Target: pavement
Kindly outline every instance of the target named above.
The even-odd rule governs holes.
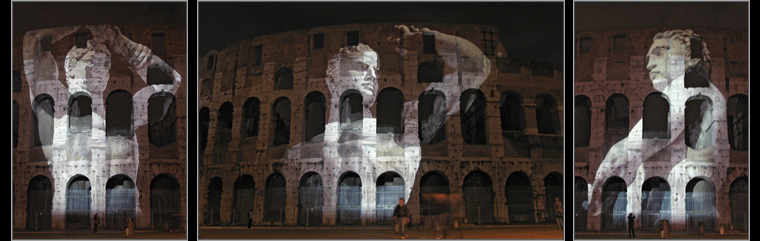
[[[628,238],[628,231],[575,231],[574,235],[574,239],[661,239],[661,233],[658,231],[635,231],[636,238]],[[685,240],[700,239],[710,239],[714,240],[721,239],[732,239],[749,240],[748,232],[728,232],[724,234],[721,234],[717,232],[707,232],[704,234],[699,234],[698,231],[671,231],[669,239],[681,239]]]
[[[326,226],[256,226],[249,230],[243,226],[221,226],[199,227],[198,234],[201,239],[400,239],[399,235],[395,234],[395,228],[390,225],[348,225]],[[557,229],[556,225],[537,224],[529,225],[478,225],[462,228],[450,228],[446,230],[448,238],[459,239],[563,239],[563,231]],[[436,239],[435,229],[416,227],[408,230],[406,239]]]
[[[99,229],[97,233],[93,233],[91,229],[78,229],[74,230],[58,229],[53,229],[49,230],[13,230],[12,239],[94,239],[98,240],[103,239],[125,239],[125,230],[121,229]],[[184,231],[174,230],[167,232],[162,229],[139,229],[135,229],[134,239],[174,239],[187,240],[188,234]]]

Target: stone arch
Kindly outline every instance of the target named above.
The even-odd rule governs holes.
[[[323,181],[320,174],[316,172],[310,171],[303,175],[299,183],[299,195],[297,207],[298,209],[298,217],[297,224],[318,225],[322,224],[323,209],[324,203],[324,192]]]
[[[255,97],[251,97],[246,100],[243,106],[243,117],[242,124],[241,133],[243,137],[251,137],[259,135],[260,125],[260,117],[261,113],[260,108],[260,103],[259,99]]]
[[[363,98],[360,92],[354,89],[350,89],[345,91],[341,94],[340,101],[340,117],[341,129],[361,129],[360,123],[362,123],[363,118]]]
[[[134,181],[128,176],[123,174],[119,174],[113,176],[106,181],[106,195],[105,197],[106,205],[105,228],[111,228],[120,229],[124,227],[126,223],[125,222],[128,217],[136,218],[135,214],[136,206],[136,187]]]
[[[558,198],[561,203],[565,204],[564,196],[564,192],[563,175],[557,172],[551,172],[543,179],[545,196],[545,207],[546,211],[547,221],[552,221],[556,220],[558,210],[555,210],[554,205],[556,201],[555,198]],[[566,214],[565,210],[561,210]]]
[[[575,97],[575,134],[574,132],[575,139],[574,143],[575,147],[584,147],[589,146],[590,142],[591,132],[591,116],[592,112],[591,108],[592,104],[590,98],[584,95],[580,95]]]
[[[731,149],[735,150],[744,151],[748,150],[748,139],[749,135],[748,128],[748,109],[748,95],[738,94],[729,98],[726,109],[728,126],[728,138]]]
[[[660,220],[665,219],[671,220],[671,191],[669,183],[664,179],[660,177],[652,177],[645,180],[642,186],[641,203],[641,213],[639,218],[641,221],[641,230],[658,230],[658,225]]]
[[[465,143],[479,145],[487,144],[487,122],[486,120],[488,115],[485,95],[479,89],[468,89],[461,94],[460,99],[460,116],[462,137]]]
[[[376,192],[375,196],[376,200],[376,205],[375,220],[376,224],[391,224],[392,222],[393,211],[398,203],[399,198],[405,198],[405,181],[401,175],[394,171],[386,171],[378,176],[376,180]]]
[[[71,95],[68,106],[69,108],[68,112],[69,116],[69,133],[90,133],[92,130],[92,100],[88,94],[83,92],[79,92]]]
[[[202,157],[205,152],[208,140],[208,131],[209,127],[210,119],[209,113],[210,111],[208,107],[202,107],[199,111],[199,124],[198,128],[199,148],[199,157]]]
[[[479,170],[473,170],[466,175],[463,182],[463,198],[465,209],[465,217],[468,221],[468,223],[491,223],[495,221],[494,216],[494,199],[493,182],[487,173]]]
[[[561,126],[559,112],[557,102],[555,98],[548,94],[539,94],[536,98],[536,119],[538,131],[541,134],[561,134]]]
[[[361,222],[362,186],[361,177],[356,173],[352,171],[347,171],[342,174],[338,180],[337,193],[336,215],[338,224],[360,224]]]
[[[67,185],[66,196],[66,216],[65,225],[67,229],[83,229],[90,228],[91,222],[90,212],[92,200],[91,191],[91,184],[89,178],[83,175],[76,175],[72,177]]]
[[[52,215],[53,187],[52,183],[48,177],[43,175],[39,175],[32,178],[29,183],[27,188],[26,215],[26,229],[50,229],[52,225]]]
[[[234,183],[234,187],[232,209],[232,215],[231,219],[233,224],[243,224],[247,223],[248,219],[248,213],[254,209],[255,191],[255,183],[253,177],[249,175],[242,175],[236,179]]]
[[[294,80],[293,71],[289,68],[281,68],[275,72],[275,90],[280,90],[293,89],[293,84]]]
[[[687,229],[692,230],[699,230],[700,223],[704,223],[704,230],[716,230],[717,226],[717,210],[716,201],[717,201],[715,185],[708,179],[699,177],[695,177],[688,182],[686,186],[685,209],[686,215]]]
[[[523,99],[517,92],[513,91],[506,91],[501,93],[500,100],[500,108],[499,106],[501,117],[501,126],[502,130],[515,131],[520,131],[524,130],[526,126],[525,119],[525,115]]]
[[[448,200],[450,192],[450,182],[444,173],[436,170],[425,172],[425,174],[420,178],[419,186],[420,204],[420,214],[427,216],[447,213],[450,211],[449,200]]]
[[[304,129],[305,133],[303,141],[308,142],[312,141],[315,142],[320,142],[324,139],[326,116],[326,100],[324,94],[318,91],[313,91],[306,96],[304,100],[305,127]],[[322,138],[313,139],[316,137],[320,137]]]
[[[508,176],[505,186],[506,204],[508,208],[509,223],[518,222],[535,222],[534,194],[530,178],[522,171],[515,171]]]
[[[33,146],[51,145],[53,143],[55,112],[55,104],[52,96],[45,94],[36,96],[33,102],[33,112],[34,110],[33,118],[34,138]]]
[[[586,180],[582,177],[576,176],[574,183],[574,214],[575,230],[586,230],[588,210],[588,184]]]
[[[218,177],[213,177],[209,182],[207,189],[207,194],[206,196],[207,200],[206,204],[206,208],[204,217],[206,217],[205,224],[210,225],[221,225],[221,206],[223,191],[223,183],[222,179]]]
[[[748,204],[749,198],[748,188],[749,182],[747,176],[742,176],[736,179],[730,184],[729,198],[731,213],[731,225],[733,228],[733,230],[740,230],[747,231],[749,227],[749,222],[748,224],[749,216]]]
[[[160,62],[156,62],[152,64],[148,67],[147,74],[146,76],[148,85],[165,84],[170,85],[174,84],[173,76],[174,72],[173,68],[166,63],[162,61]]]
[[[684,115],[684,121],[686,136],[684,139],[686,146],[696,150],[700,150],[712,146],[713,138],[713,130],[716,128],[710,128],[714,121],[712,100],[706,96],[699,95],[690,97],[685,103]]]
[[[629,124],[630,120],[629,115],[629,100],[625,95],[618,93],[610,96],[607,100],[605,106],[605,138],[613,138],[607,141],[615,144],[629,134]]]
[[[280,173],[275,172],[267,177],[265,188],[265,198],[264,209],[263,222],[272,222],[283,223],[285,222],[286,202],[287,194],[285,177]]]
[[[426,83],[443,82],[444,70],[444,63],[441,61],[428,61],[419,64],[417,71],[417,79],[418,83]]]
[[[404,98],[402,92],[395,88],[390,87],[382,90],[379,94],[377,100],[377,127],[376,134],[385,134],[389,133],[400,134],[404,133],[403,117],[404,105]]]
[[[433,90],[423,92],[419,98],[418,108],[419,124],[419,137],[421,141],[427,144],[434,144],[444,140],[446,140],[445,125],[447,115],[446,110],[446,96],[441,91]]]
[[[170,228],[176,228],[182,226],[181,222],[174,221],[175,216],[182,214],[182,201],[180,185],[177,179],[172,174],[159,174],[152,179],[150,185],[150,207],[151,227],[163,227],[168,223]]]
[[[643,102],[643,138],[648,139],[666,139],[670,138],[670,126],[669,122],[670,118],[670,104],[665,95],[661,93],[657,92],[648,95]]]
[[[163,147],[176,142],[176,121],[177,117],[176,112],[176,99],[171,93],[163,92],[159,92],[151,96],[148,101],[148,120],[149,142],[158,147]]]
[[[285,97],[280,97],[273,102],[272,109],[272,126],[275,128],[272,128],[273,133],[272,142],[275,147],[289,143],[290,135],[291,104],[289,99]]]
[[[602,218],[601,216],[603,230],[625,230],[627,213],[627,185],[623,179],[616,176],[614,176],[607,179],[603,185],[602,194],[602,204],[601,202]]]
[[[215,146],[215,150],[226,151],[227,144],[232,140],[232,136],[233,114],[234,108],[231,102],[224,102],[219,108],[217,112],[216,121]]]
[[[13,100],[12,108],[13,128],[13,138],[12,143],[14,149],[18,146],[18,142],[19,122],[19,105],[17,101]]]
[[[131,139],[133,134],[133,124],[132,117],[134,116],[132,98],[131,94],[125,90],[119,89],[120,90],[115,90],[110,93],[106,101],[106,136],[120,136]]]

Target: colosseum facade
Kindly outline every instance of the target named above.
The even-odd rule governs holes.
[[[509,59],[494,27],[482,25],[418,23],[374,23],[319,27],[259,36],[204,53],[199,60],[198,134],[199,138],[198,225],[246,225],[248,212],[252,210],[255,225],[299,225],[380,224],[389,223],[391,213],[399,198],[404,198],[412,213],[412,223],[419,223],[421,215],[445,214],[461,224],[486,223],[554,222],[554,197],[563,201],[563,71],[561,66],[534,61]]]
[[[575,230],[626,230],[627,216],[632,213],[635,217],[635,230],[659,230],[662,220],[667,220],[673,230],[692,230],[723,231],[747,229],[748,185],[748,34],[746,30],[718,28],[623,28],[575,32],[575,157]]]

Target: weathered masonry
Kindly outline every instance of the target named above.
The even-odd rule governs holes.
[[[420,23],[401,25],[377,23],[321,27],[260,36],[205,53],[199,64],[199,225],[246,225],[248,212],[253,210],[253,222],[259,225],[300,225],[373,224],[389,223],[391,214],[399,198],[404,198],[412,211],[412,222],[419,223],[421,215],[449,213],[461,223],[526,222],[554,222],[553,197],[563,198],[563,77],[561,66],[531,61],[509,59],[493,26]]]
[[[14,35],[13,70],[13,199],[14,229],[65,229],[90,228],[93,217],[97,214],[101,219],[102,228],[122,228],[126,219],[133,216],[136,228],[161,227],[168,225],[174,229],[184,229],[186,221],[186,112],[186,86],[185,25],[82,25],[30,31]]]
[[[746,30],[703,28],[678,29],[656,28],[624,28],[612,30],[584,31],[576,33],[575,126],[575,230],[625,230],[627,221],[626,216],[632,212],[635,216],[635,230],[657,230],[661,220],[667,219],[674,230],[699,230],[700,226],[709,231],[748,230],[748,36]]]

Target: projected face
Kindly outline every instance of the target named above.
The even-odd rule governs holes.
[[[355,56],[345,57],[341,58],[341,67],[342,71],[341,76],[350,76],[349,83],[353,83],[353,88],[360,91],[364,96],[375,96],[377,91],[377,73],[379,70],[377,53],[373,51],[366,51]]]
[[[675,41],[669,38],[657,38],[652,45],[646,57],[647,61],[647,68],[650,72],[649,75],[655,89],[661,90],[668,86],[674,79],[684,75],[687,69],[694,66],[688,66],[690,57],[685,44],[679,41]]]

